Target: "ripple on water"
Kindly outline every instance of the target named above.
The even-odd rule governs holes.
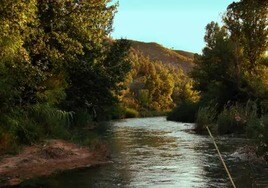
[[[33,181],[25,182],[25,187],[40,187],[40,181],[43,187],[65,187],[63,188],[74,187],[104,187],[180,187],[184,188],[191,187],[216,187],[218,188],[230,186],[228,179],[215,151],[213,144],[208,136],[203,136],[192,134],[184,130],[190,130],[194,124],[175,123],[166,121],[164,117],[158,118],[141,118],[113,121],[107,126],[107,130],[102,138],[105,138],[113,149],[112,159],[115,163],[98,168],[92,168],[64,173],[47,178],[40,179],[34,183]],[[240,162],[229,157],[236,147],[245,144],[245,138],[220,137],[217,140],[233,176],[238,187],[248,188],[252,186],[252,173],[248,165]],[[258,178],[266,179],[261,171]]]

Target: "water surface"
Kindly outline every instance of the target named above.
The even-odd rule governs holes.
[[[112,158],[113,163],[105,166],[69,171],[48,177],[39,178],[25,182],[21,187],[57,187],[61,188],[82,187],[106,187],[110,188],[117,187],[180,187],[184,188],[193,187],[213,187],[217,188],[226,187],[231,187],[228,178],[218,157],[210,137],[191,133],[192,124],[170,122],[166,121],[164,117],[156,118],[140,118],[115,121],[105,124],[103,133],[99,136],[107,142],[112,151]],[[218,137],[217,141],[235,182],[237,186],[243,188],[254,187],[256,180],[262,182],[267,180],[264,172],[265,168],[260,169],[247,162],[243,162],[231,155],[238,147],[244,146],[247,141],[245,138],[234,138],[230,137]],[[258,187],[266,187],[264,185]]]

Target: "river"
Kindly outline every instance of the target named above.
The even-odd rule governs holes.
[[[186,188],[195,187],[199,188],[206,187],[232,187],[217,154],[210,137],[206,135],[199,135],[191,133],[192,124],[179,123],[166,121],[164,116],[155,118],[141,118],[113,121],[105,124],[102,128],[101,139],[106,141],[112,152],[111,159],[113,163],[101,167],[73,170],[53,175],[49,177],[43,177],[24,182],[20,187],[48,187],[67,188],[98,187],[102,188],[125,187],[179,187]],[[237,186],[243,188],[254,187],[255,181],[261,182],[266,181],[267,174],[262,173],[265,168],[259,168],[248,162],[243,162],[231,154],[238,148],[245,145],[248,139],[228,136],[229,137],[218,137],[216,140]],[[266,187],[264,185],[259,187]]]

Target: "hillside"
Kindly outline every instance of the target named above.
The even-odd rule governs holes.
[[[168,64],[173,66],[176,67],[180,67],[184,72],[188,72],[192,69],[193,65],[193,61],[194,55],[193,53],[180,50],[173,50],[166,48],[159,44],[155,43],[148,43],[130,40],[133,50],[141,53],[145,56],[150,58],[152,60],[162,61],[164,64]]]

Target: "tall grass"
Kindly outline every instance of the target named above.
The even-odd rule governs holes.
[[[43,132],[45,136],[62,138],[66,138],[68,135],[68,130],[73,119],[74,113],[75,112],[68,112],[61,110],[58,109],[49,105],[50,104],[38,104],[31,107],[30,106],[29,114],[30,118],[35,122],[42,127]]]
[[[79,128],[91,125],[93,121],[93,118],[91,114],[86,110],[79,110],[81,111],[77,111],[73,116],[73,119],[72,124],[74,127],[78,127]]]
[[[268,114],[266,114],[259,118],[254,118],[249,121],[247,125],[247,134],[250,138],[254,138],[256,141],[258,148],[257,146],[257,151],[259,155],[266,156],[267,161],[268,159]]]
[[[218,128],[218,132],[221,134],[226,134],[238,132],[242,132],[246,131],[246,127],[248,123],[258,117],[258,108],[255,102],[251,101],[247,101],[246,105],[237,104],[229,107],[226,106],[223,111],[219,114],[217,122]]]
[[[217,114],[216,105],[215,107],[211,106],[206,106],[208,107],[200,107],[197,114],[196,122],[196,126],[195,128],[196,132],[201,133],[205,131],[206,130],[206,126],[211,127],[213,126],[211,125],[215,125],[215,120],[217,116]]]
[[[267,161],[268,159],[268,114],[264,115],[261,119],[260,129],[257,139],[259,144],[258,148],[258,152],[260,155],[264,155],[266,158]]]
[[[0,115],[0,120],[1,124],[0,129],[0,153],[7,152],[11,152],[18,148],[19,145],[24,144],[33,144],[41,139],[48,138],[66,138],[70,135],[68,130],[73,117],[73,112],[67,112],[59,110],[58,109],[47,104],[37,104],[30,107],[20,108],[16,108],[12,109],[9,113]]]

